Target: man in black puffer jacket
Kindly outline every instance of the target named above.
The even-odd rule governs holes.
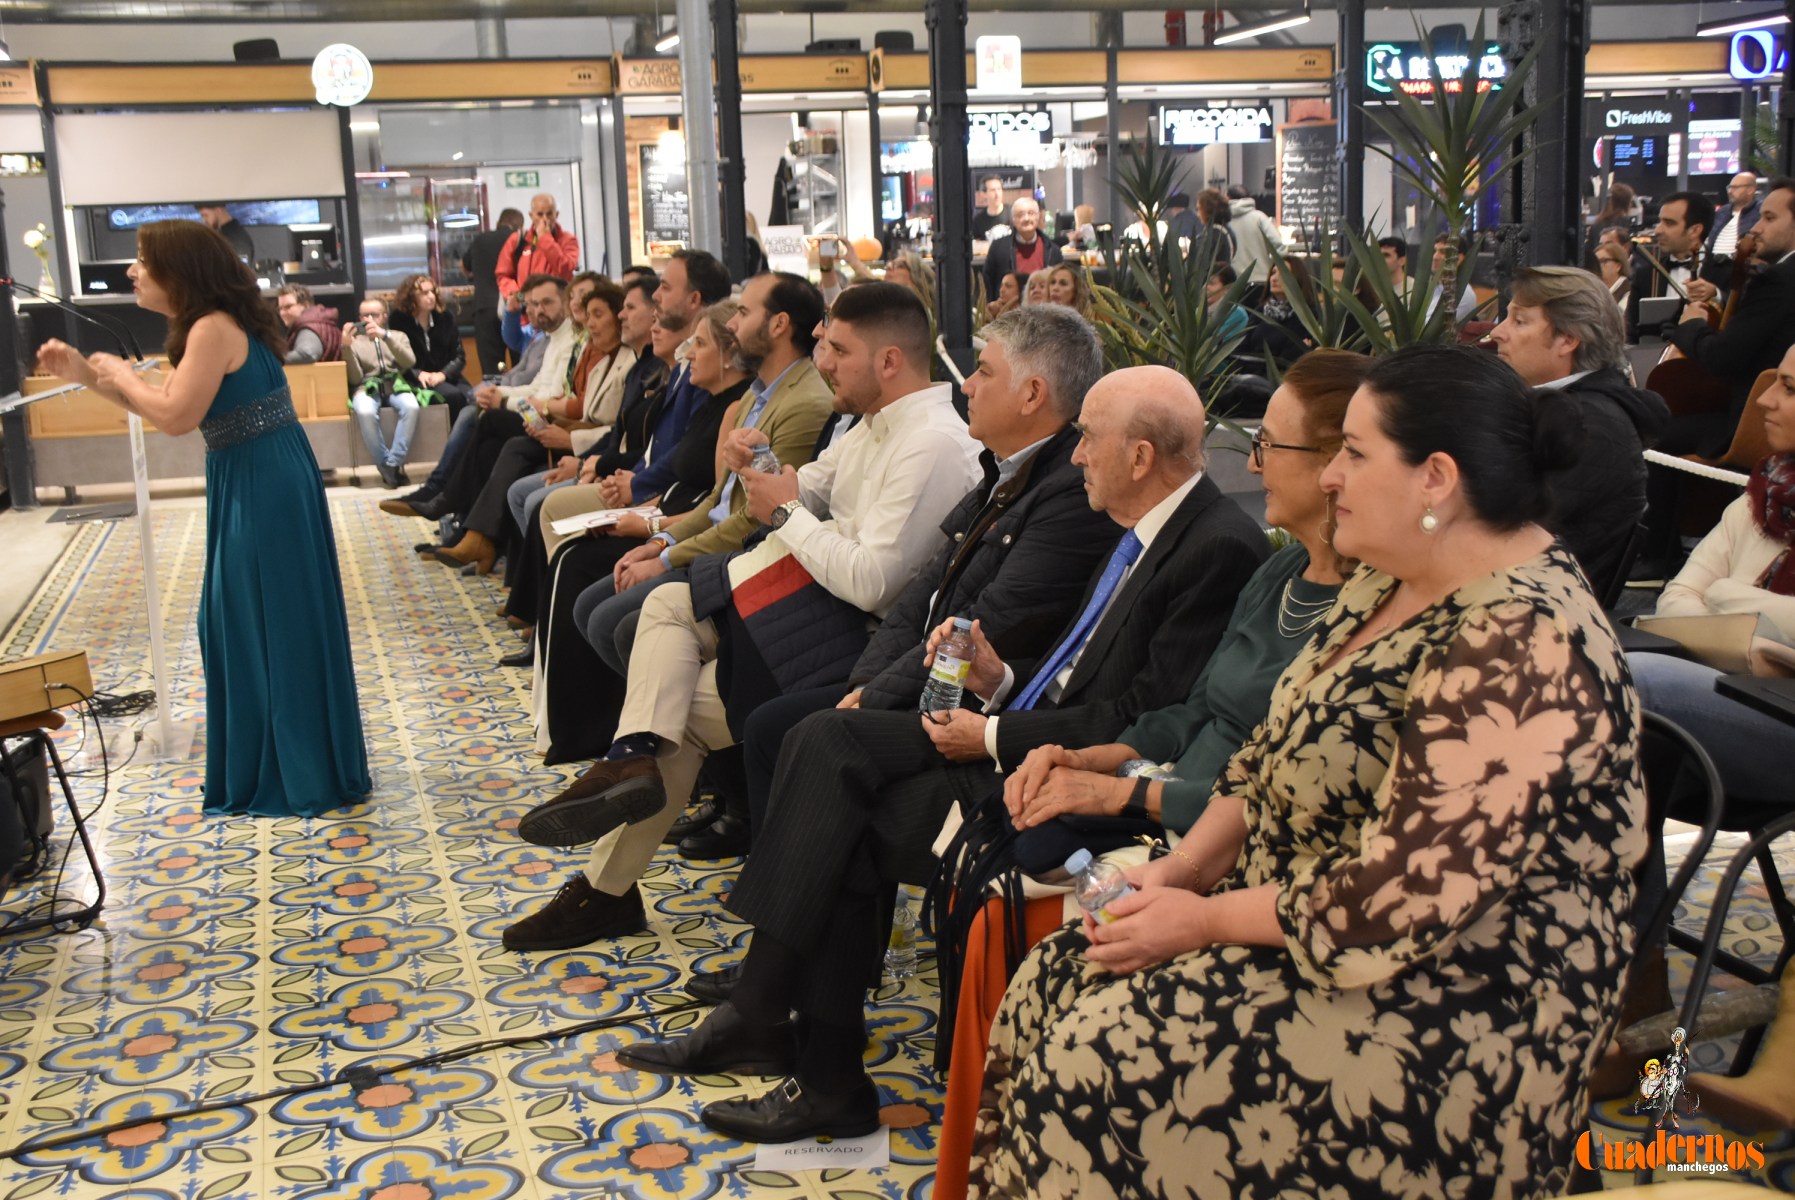
[[[1624,329],[1617,306],[1596,276],[1576,268],[1544,267],[1524,269],[1516,276],[1507,317],[1490,335],[1500,355],[1530,386],[1558,393],[1558,402],[1576,405],[1585,426],[1582,448],[1574,465],[1547,476],[1555,504],[1551,528],[1578,561],[1598,598],[1605,596],[1631,564],[1621,561],[1646,508],[1646,466],[1641,453],[1655,444],[1670,419],[1669,409],[1658,394],[1630,385],[1626,373]]]

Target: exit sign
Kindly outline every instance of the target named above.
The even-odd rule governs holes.
[[[535,188],[540,186],[540,176],[538,171],[529,170],[527,171],[508,171],[504,172],[505,187],[510,188]]]

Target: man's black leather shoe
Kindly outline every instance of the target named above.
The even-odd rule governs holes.
[[[726,812],[706,828],[690,834],[678,843],[677,851],[684,860],[708,860],[738,857],[748,854],[751,840],[749,821],[732,813]]]
[[[720,1005],[728,1000],[739,980],[742,969],[740,963],[717,971],[695,973],[688,981],[686,988],[688,994],[704,1002]]]
[[[793,1068],[796,1047],[793,1026],[788,1019],[769,1028],[752,1025],[728,1002],[719,1005],[691,1034],[668,1042],[636,1042],[615,1052],[618,1062],[633,1069],[661,1075],[699,1075],[732,1074],[767,1076],[787,1075]]]
[[[825,1094],[805,1088],[795,1077],[789,1077],[771,1091],[757,1098],[741,1098],[711,1103],[703,1108],[699,1117],[705,1126],[748,1143],[785,1143],[821,1136],[844,1138],[860,1137],[875,1132],[881,1126],[878,1088],[864,1075],[858,1084],[843,1094]]]
[[[671,826],[662,844],[676,846],[687,837],[708,827],[721,815],[721,809],[715,802],[705,801],[685,814]]]
[[[431,498],[414,500],[409,502],[415,515],[430,520],[437,520],[452,511],[448,499],[441,494]]]

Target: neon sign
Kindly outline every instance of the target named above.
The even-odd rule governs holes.
[[[1368,47],[1366,61],[1366,84],[1372,91],[1387,95],[1398,90],[1418,98],[1434,95],[1437,82],[1450,94],[1462,91],[1465,77],[1472,69],[1474,60],[1470,54],[1459,52],[1444,53],[1430,58],[1421,44],[1383,42]],[[1475,61],[1477,91],[1484,92],[1500,87],[1508,75],[1508,65],[1497,45],[1491,43]]]

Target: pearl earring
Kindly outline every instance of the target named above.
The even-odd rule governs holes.
[[[1420,520],[1420,527],[1423,532],[1430,535],[1436,532],[1439,526],[1439,520],[1429,504]]]

